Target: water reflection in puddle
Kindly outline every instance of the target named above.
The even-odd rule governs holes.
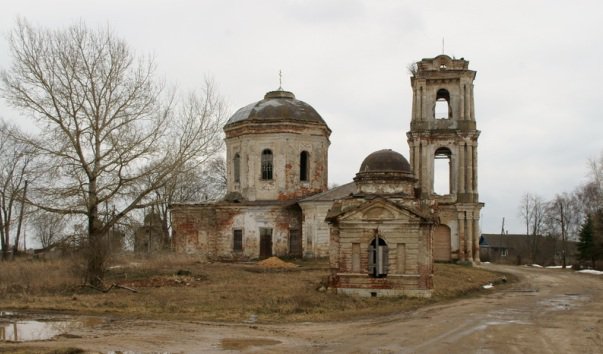
[[[6,323],[0,323],[0,341],[5,341],[20,342],[42,340],[50,339],[58,335],[65,333],[70,329],[79,327],[78,322],[68,321],[47,321],[25,320],[19,320]]]
[[[0,311],[0,342],[21,342],[45,340],[51,339],[59,335],[65,335],[70,331],[85,327],[91,327],[99,325],[105,321],[103,319],[92,317],[78,317],[77,319],[66,317],[48,317],[35,319],[24,319],[22,315],[12,312],[6,312]]]

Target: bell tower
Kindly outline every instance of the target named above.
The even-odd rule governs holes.
[[[433,250],[434,260],[447,261],[454,260],[479,262],[479,242],[480,232],[479,225],[480,211],[483,206],[479,201],[478,188],[478,171],[477,148],[480,131],[476,129],[473,89],[473,82],[477,72],[468,69],[469,62],[463,59],[454,59],[442,54],[434,58],[423,59],[411,67],[411,84],[413,93],[411,126],[407,136],[410,149],[410,161],[412,169],[418,181],[416,186],[424,198],[433,198],[437,201],[441,224],[435,228],[433,240]]]

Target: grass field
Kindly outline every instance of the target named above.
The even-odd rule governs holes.
[[[76,260],[63,260],[43,261],[21,260],[0,263],[0,310],[109,315],[130,318],[140,318],[245,322],[314,321],[341,320],[388,314],[410,310],[423,305],[468,295],[482,290],[482,285],[499,280],[502,275],[474,267],[449,264],[435,264],[434,291],[432,299],[398,298],[361,298],[334,294],[329,291],[317,291],[328,277],[327,260],[307,261],[294,261],[298,266],[294,268],[266,268],[254,263],[213,263],[201,262],[193,258],[170,254],[149,258],[120,258],[112,260],[105,281],[108,286],[114,283],[138,290],[134,292],[121,288],[114,288],[106,293],[81,286],[81,270]]]

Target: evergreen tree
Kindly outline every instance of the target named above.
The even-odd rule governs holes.
[[[587,217],[584,223],[581,228],[579,235],[579,241],[577,246],[579,253],[579,260],[588,260],[592,262],[592,266],[594,267],[595,259],[595,246],[593,238],[593,224],[591,215],[587,215]]]

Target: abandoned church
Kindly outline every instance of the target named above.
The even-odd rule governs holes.
[[[221,201],[191,204],[172,204],[173,246],[177,252],[198,254],[211,259],[255,259],[273,256],[310,257],[329,257],[333,285],[339,292],[371,296],[405,295],[431,296],[433,261],[454,261],[479,262],[479,218],[482,205],[478,197],[477,141],[479,136],[474,115],[473,84],[476,72],[468,69],[469,61],[441,55],[416,62],[411,79],[413,93],[411,121],[407,139],[410,148],[409,161],[402,155],[389,149],[374,152],[365,158],[352,182],[328,190],[328,153],[331,130],[317,111],[292,93],[281,89],[267,93],[263,99],[239,109],[224,125],[227,168],[227,194]],[[447,170],[447,190],[436,191],[433,184],[437,165],[443,162]]]

